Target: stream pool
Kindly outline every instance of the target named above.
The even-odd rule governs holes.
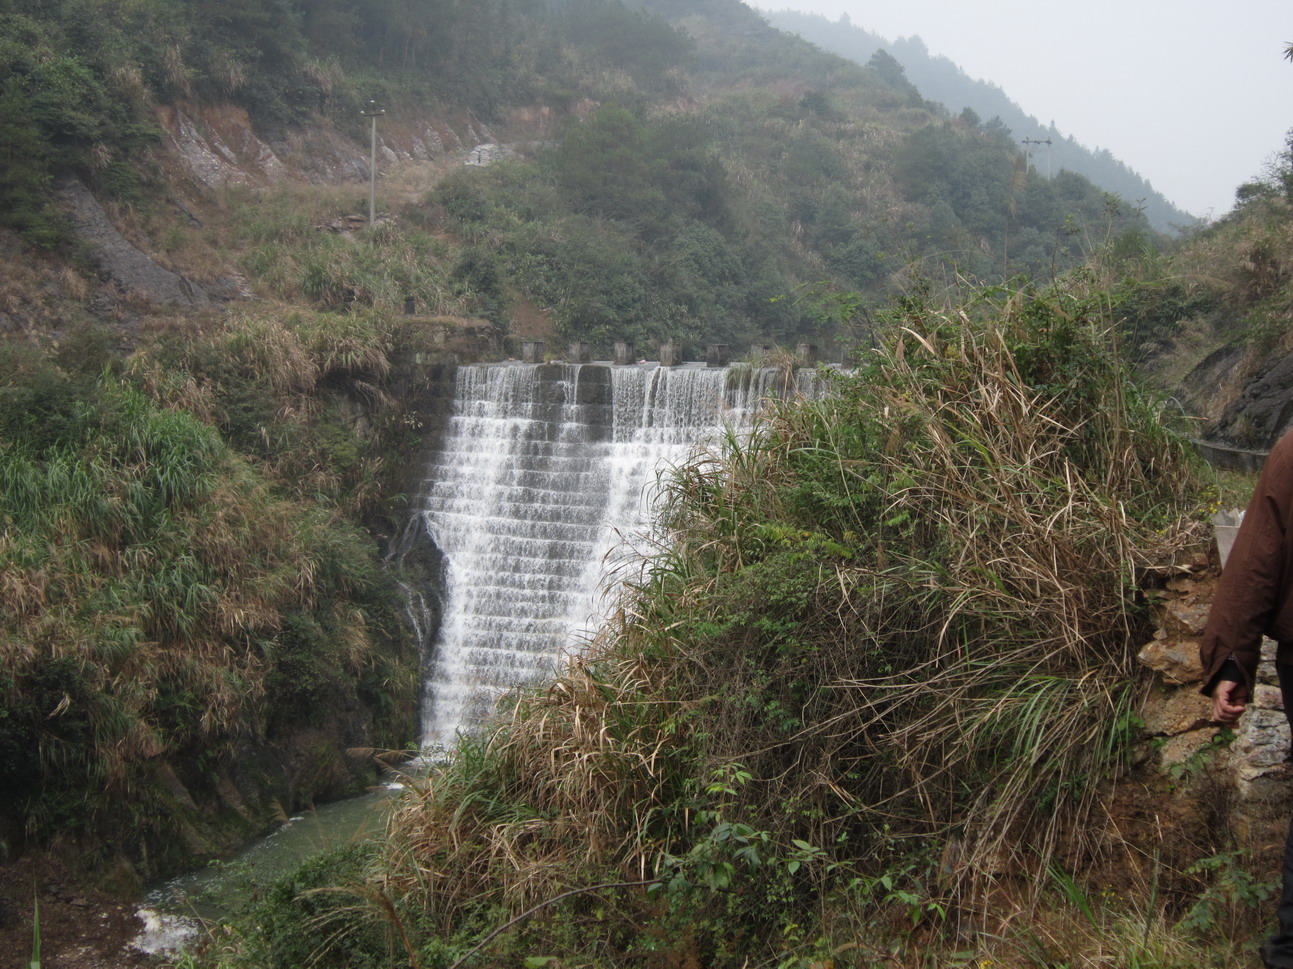
[[[232,859],[215,863],[172,879],[150,891],[143,900],[138,915],[145,928],[132,943],[132,948],[150,954],[174,953],[182,950],[188,941],[197,938],[203,924],[216,921],[236,911],[255,887],[263,886],[317,854],[378,833],[384,825],[387,806],[400,786],[396,784],[353,798],[324,805],[289,819],[272,833],[250,844]]]

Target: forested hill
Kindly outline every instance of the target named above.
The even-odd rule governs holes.
[[[1046,124],[1026,113],[998,86],[985,80],[973,79],[947,57],[932,55],[918,36],[902,37],[891,42],[848,20],[831,21],[824,17],[789,9],[766,13],[769,22],[777,28],[798,35],[825,49],[865,64],[880,50],[885,50],[895,58],[921,93],[956,114],[967,108],[984,119],[998,118],[1020,139],[1050,140],[1050,146],[1036,149],[1035,163],[1045,171],[1048,164],[1084,175],[1102,188],[1141,205],[1153,228],[1161,232],[1174,232],[1195,222],[1195,217],[1177,207],[1152,187],[1147,180],[1103,148],[1092,150],[1062,133],[1053,120]]]
[[[512,161],[485,170],[455,171],[430,193],[391,214],[451,240],[444,268],[464,309],[506,327],[511,307],[532,303],[555,337],[604,343],[612,334],[649,341],[833,339],[835,331],[787,296],[806,283],[827,282],[879,306],[913,271],[928,278],[989,280],[1061,272],[1117,237],[1148,239],[1150,228],[1131,203],[1111,210],[1103,191],[1076,174],[1030,171],[1015,139],[1001,123],[947,117],[890,62],[863,67],[779,32],[738,0],[622,2],[618,0],[483,0],[469,5],[443,0],[278,0],[270,3],[158,0],[120,5],[93,0],[7,0],[0,20],[2,136],[11,162],[0,179],[0,214],[35,245],[59,249],[59,220],[47,189],[60,178],[75,174],[99,196],[147,214],[167,195],[194,193],[164,173],[170,147],[156,123],[162,106],[180,104],[193,115],[228,105],[246,111],[256,133],[289,165],[304,165],[301,132],[334,130],[361,152],[367,130],[360,110],[373,97],[387,110],[382,133],[465,117],[500,141],[523,143]],[[278,295],[332,309],[341,292],[371,303],[374,289],[340,267],[301,286],[294,266],[280,265]],[[435,160],[451,172],[472,145],[449,146]],[[253,275],[243,253],[224,253],[229,269]],[[364,166],[352,164],[343,175],[359,182]],[[205,257],[188,274],[214,272]],[[174,238],[191,227],[158,226]]]

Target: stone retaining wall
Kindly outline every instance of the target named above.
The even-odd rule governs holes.
[[[1255,693],[1238,725],[1229,733],[1211,722],[1210,700],[1200,693],[1203,673],[1197,653],[1219,571],[1219,557],[1215,552],[1211,560],[1195,563],[1154,590],[1153,608],[1159,622],[1154,638],[1139,652],[1139,661],[1157,674],[1158,688],[1149,692],[1142,713],[1155,767],[1182,780],[1179,797],[1196,797],[1188,782],[1189,776],[1208,771],[1224,795],[1224,802],[1211,805],[1229,826],[1235,846],[1250,853],[1255,871],[1263,878],[1278,872],[1278,859],[1293,810],[1293,768],[1290,764],[1290,732],[1284,713],[1274,665],[1275,643],[1265,640]]]

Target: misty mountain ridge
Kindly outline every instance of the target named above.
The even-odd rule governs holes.
[[[798,36],[828,51],[865,65],[880,50],[888,52],[903,68],[909,81],[929,100],[940,103],[954,116],[967,109],[984,120],[998,118],[1031,153],[1032,162],[1040,172],[1057,173],[1063,169],[1085,176],[1100,187],[1142,208],[1147,220],[1158,231],[1176,234],[1180,229],[1196,225],[1199,219],[1177,206],[1153,188],[1150,182],[1104,148],[1091,149],[1060,132],[1053,120],[1046,125],[1024,111],[999,86],[987,80],[973,79],[946,56],[932,54],[917,34],[890,41],[852,22],[846,13],[834,22],[823,16],[792,10],[759,10],[773,27]]]

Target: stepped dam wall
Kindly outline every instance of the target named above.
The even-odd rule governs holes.
[[[623,566],[631,571],[635,541],[650,540],[650,503],[661,473],[728,428],[745,429],[769,397],[814,392],[817,372],[735,367],[513,363],[464,366],[457,370],[452,407],[438,449],[429,461],[415,523],[435,550],[436,574],[420,596],[433,607],[420,610],[424,660],[423,739],[427,745],[444,744],[485,717],[503,692],[551,674],[561,657],[585,643],[606,609],[607,577]]]

